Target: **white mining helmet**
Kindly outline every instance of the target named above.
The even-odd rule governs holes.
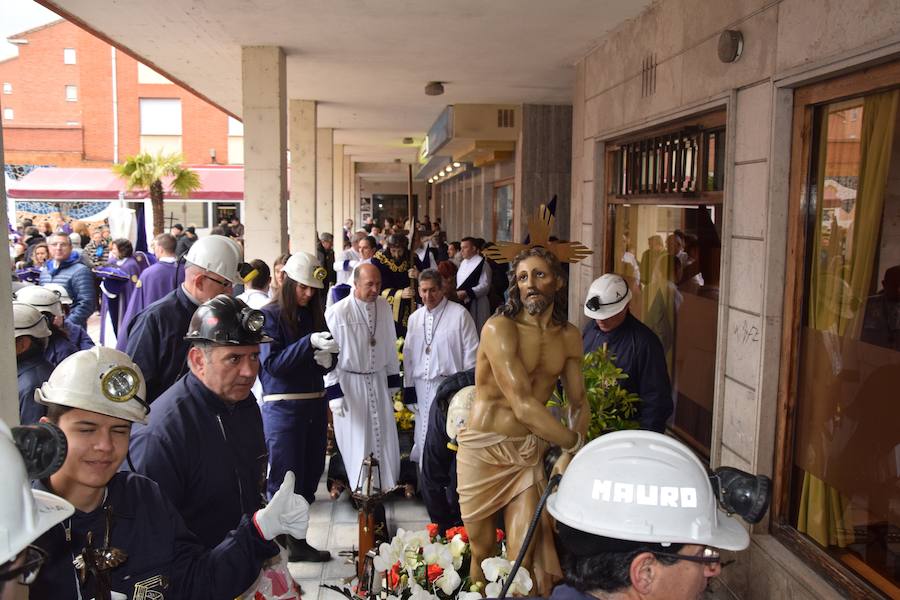
[[[650,431],[627,430],[610,433],[593,440],[575,455],[562,478],[558,490],[549,497],[548,510],[555,519],[573,529],[606,538],[661,544],[686,544],[705,545],[728,550],[741,550],[749,546],[749,535],[740,523],[720,509],[706,469],[689,448],[672,438]]]
[[[185,257],[186,262],[201,268],[209,272],[217,274],[236,284],[242,280],[239,269],[242,258],[242,250],[236,242],[226,236],[216,235],[209,235],[198,240],[191,247]]]
[[[40,285],[43,288],[54,291],[58,292],[60,296],[60,301],[63,306],[71,305],[73,301],[67,290],[63,285],[56,283],[48,283]]]
[[[95,347],[90,349],[77,352],[64,359],[54,370],[47,381],[35,391],[35,401],[45,405],[55,404],[94,412],[146,425],[149,408],[145,401],[146,395],[145,380],[138,365],[132,362],[127,354],[108,347]]]
[[[49,327],[45,318],[40,311],[29,304],[21,302],[13,302],[14,325],[15,329],[15,337],[28,335],[38,339],[50,338],[51,333]]]
[[[14,300],[30,305],[43,313],[48,313],[58,317],[64,316],[61,301],[61,295],[58,291],[39,286],[28,286],[19,290],[13,294]]]
[[[608,273],[595,280],[590,286],[584,306],[584,314],[591,319],[607,319],[620,313],[625,308],[632,297],[632,293],[624,279],[620,275]]]
[[[320,289],[324,288],[324,281],[327,276],[327,272],[320,264],[317,258],[311,254],[304,252],[295,252],[283,266],[282,272],[286,274],[292,280],[306,286]]]
[[[11,561],[30,544],[47,531],[73,514],[74,508],[70,503],[63,499],[46,492],[32,489],[24,461],[20,452],[15,444],[10,430],[5,422],[0,421],[0,469],[3,473],[4,483],[0,488],[0,564]]]

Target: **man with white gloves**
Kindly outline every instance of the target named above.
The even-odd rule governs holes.
[[[353,294],[328,308],[325,315],[328,327],[340,349],[335,368],[325,375],[326,394],[334,417],[335,438],[342,456],[351,488],[355,487],[363,460],[372,452],[380,463],[381,483],[383,489],[390,489],[396,485],[400,469],[399,443],[393,413],[392,396],[401,386],[399,361],[397,355],[395,329],[390,307],[385,299],[380,297],[381,279],[378,268],[370,264],[362,264],[355,269]]]
[[[272,497],[270,505],[261,513],[266,480],[267,454],[260,411],[251,391],[259,369],[260,344],[271,341],[263,332],[265,315],[237,299],[223,294],[201,305],[194,313],[186,337],[192,344],[188,354],[190,371],[154,402],[146,426],[135,427],[130,449],[134,470],[154,480],[171,501],[189,528],[207,548],[217,547],[244,518],[255,514],[254,522],[262,535],[267,536],[275,531],[304,539],[306,526],[293,528],[279,527],[277,523],[300,520],[309,503],[294,491],[290,479]],[[283,509],[284,496],[288,496],[288,507]],[[272,509],[277,517],[268,517]]]
[[[30,589],[30,598],[60,600],[99,597],[97,575],[88,570],[85,580],[78,577],[72,558],[88,562],[86,549],[100,550],[109,541],[105,554],[115,567],[105,572],[109,589],[128,598],[217,599],[238,597],[255,582],[265,561],[280,552],[273,539],[280,534],[304,535],[308,526],[308,504],[291,490],[290,480],[265,508],[257,501],[240,516],[225,525],[225,534],[214,544],[205,544],[189,529],[170,497],[153,481],[138,474],[118,471],[128,451],[132,425],[147,422],[149,407],[145,399],[146,387],[139,367],[123,353],[103,346],[75,353],[61,363],[35,395],[49,409],[45,420],[60,426],[68,441],[68,453],[60,470],[35,484],[37,489],[58,494],[74,505],[75,514],[47,531],[34,543],[49,555]],[[234,470],[229,487],[216,490],[226,501],[233,500]],[[197,495],[197,489],[189,489],[188,495]],[[224,454],[219,462],[231,462]],[[198,445],[207,441],[198,436]],[[178,456],[187,462],[189,455]]]

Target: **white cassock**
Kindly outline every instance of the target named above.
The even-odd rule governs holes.
[[[471,258],[462,260],[456,273],[456,291],[466,291],[468,295],[468,300],[465,304],[474,320],[478,334],[487,320],[490,316],[490,304],[488,296],[491,282],[491,268],[481,255],[476,255]]]
[[[403,350],[404,360],[404,388],[414,388],[418,405],[418,412],[415,419],[414,444],[410,457],[421,468],[421,458],[430,419],[429,414],[437,388],[444,379],[459,372],[474,368],[479,340],[472,317],[463,305],[445,299],[432,311],[422,306],[410,316]]]
[[[368,303],[358,300],[352,294],[326,309],[326,323],[340,349],[335,368],[324,377],[328,399],[344,397],[347,409],[343,417],[333,416],[335,437],[342,456],[350,485],[355,488],[363,460],[371,453],[379,460],[382,489],[387,490],[396,486],[400,470],[400,453],[392,398],[393,392],[400,388],[400,367],[397,355],[395,330],[390,307],[382,297]],[[371,345],[370,339],[375,339],[375,346]]]
[[[345,284],[349,284],[353,270],[361,258],[359,254],[353,248],[349,248],[341,253],[336,259],[334,264],[334,268],[336,275],[336,285]]]

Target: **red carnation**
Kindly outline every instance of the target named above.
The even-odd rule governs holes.
[[[433,539],[438,535],[438,525],[434,523],[430,523],[425,527],[428,533],[430,538]]]
[[[456,534],[460,534],[463,542],[468,543],[469,539],[466,531],[464,526],[457,526],[459,527],[454,527],[446,531],[446,539],[451,540]]]
[[[443,570],[438,564],[427,565],[426,573],[429,584],[433,582],[443,574]]]
[[[391,588],[395,588],[399,585],[400,577],[400,562],[396,562],[392,567],[389,573],[388,579],[389,581],[389,585]]]
[[[504,533],[500,528],[496,529],[496,542],[499,543],[503,541],[505,537]]]

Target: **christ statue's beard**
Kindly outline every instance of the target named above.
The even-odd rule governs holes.
[[[523,302],[525,308],[529,315],[534,316],[543,312],[552,304],[552,298],[549,297],[535,290],[531,290],[526,296]]]

